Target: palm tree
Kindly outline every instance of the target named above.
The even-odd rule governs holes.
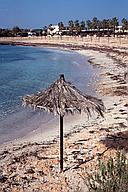
[[[102,29],[102,21],[101,20],[97,20],[97,26],[98,30]]]
[[[109,28],[109,24],[107,19],[103,19],[102,22],[102,28],[104,29],[108,29]]]
[[[111,19],[110,22],[110,27],[112,28],[114,33],[115,33],[115,30],[118,25],[119,25],[118,19],[119,18],[115,17]]]
[[[2,35],[3,29],[1,27],[0,30],[0,38]]]
[[[81,21],[80,24],[81,29],[84,30],[85,28],[85,21]]]
[[[74,23],[74,27],[77,28],[79,27],[79,20],[75,20]]]
[[[43,31],[47,32],[47,28],[48,30],[47,26],[44,26],[43,29]]]
[[[97,29],[98,27],[98,21],[97,17],[94,17],[92,20],[92,27],[93,29]]]
[[[74,28],[77,32],[77,36],[81,31],[81,27],[79,23],[79,20],[75,20],[74,23]]]
[[[16,36],[17,34],[21,32],[21,29],[17,26],[16,26],[12,28],[12,34]]]
[[[122,22],[122,27],[124,33],[124,30],[128,30],[128,20],[125,18],[123,18],[121,22]]]
[[[70,20],[68,23],[69,29],[73,29],[74,28],[74,24],[73,20]]]
[[[64,25],[63,22],[59,22],[58,24],[59,28],[60,31],[64,29]]]
[[[73,20],[70,20],[68,23],[70,34],[72,35],[74,27],[74,23]]]
[[[88,30],[91,29],[92,29],[92,22],[89,20],[86,21],[86,22]]]

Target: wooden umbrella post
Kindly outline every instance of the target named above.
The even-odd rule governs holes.
[[[85,94],[83,94],[69,82],[65,81],[64,74],[61,74],[59,79],[58,79],[51,85],[46,89],[31,95],[27,95],[23,97],[22,96],[22,100],[23,106],[27,106],[31,107],[35,109],[38,108],[43,110],[47,110],[54,113],[54,114],[58,114],[60,117],[60,171],[63,172],[63,120],[64,116],[67,112],[71,112],[73,114],[78,111],[83,111],[87,113],[90,118],[91,114],[91,111],[96,111],[99,115],[103,117],[104,107],[104,105],[102,101],[94,97],[89,96]]]
[[[60,170],[62,173],[63,169],[63,116],[60,115]]]

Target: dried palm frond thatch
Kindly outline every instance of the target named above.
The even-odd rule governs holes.
[[[94,97],[90,96],[84,94],[80,91],[74,86],[70,83],[66,81],[65,81],[63,73],[58,80],[57,80],[50,86],[45,90],[31,95],[24,96],[22,99],[23,106],[28,106],[33,108],[36,109],[36,108],[45,110],[60,115],[60,167],[62,171],[63,169],[63,118],[65,114],[69,112],[72,114],[76,112],[81,113],[83,110],[90,117],[92,113],[92,112],[96,112],[101,116],[103,116],[104,106],[102,101]]]
[[[31,107],[35,109],[37,108],[46,110],[50,112],[52,112],[56,115],[57,114],[63,116],[70,111],[73,115],[76,111],[77,112],[81,113],[83,111],[87,113],[89,117],[90,115],[91,117],[91,111],[94,111],[103,116],[104,106],[102,101],[94,97],[86,95],[81,92],[74,86],[70,83],[65,81],[64,76],[65,75],[60,75],[60,78],[57,80],[50,86],[46,90],[39,92],[35,94],[25,96],[22,98],[23,104],[23,106],[27,106]]]

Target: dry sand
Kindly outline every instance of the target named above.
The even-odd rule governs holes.
[[[64,123],[65,123],[66,132],[64,140],[64,173],[59,173],[59,138],[55,138],[54,134],[52,138],[48,138],[49,132],[45,133],[45,142],[42,141],[42,135],[41,130],[37,130],[26,137],[14,142],[1,146],[0,155],[0,191],[19,192],[30,192],[34,191],[41,192],[47,191],[48,192],[64,192],[69,191],[73,192],[81,190],[82,191],[87,191],[87,187],[83,179],[86,175],[86,171],[90,172],[94,172],[96,168],[97,158],[99,157],[105,160],[111,155],[114,156],[116,150],[124,148],[125,151],[128,152],[128,124],[127,109],[128,105],[127,100],[127,80],[128,76],[127,74],[128,52],[127,44],[123,47],[116,47],[109,46],[104,43],[104,45],[96,45],[88,42],[84,47],[78,42],[77,46],[73,44],[67,45],[81,54],[89,57],[90,64],[101,68],[100,78],[100,82],[96,85],[97,93],[104,103],[106,110],[103,118],[92,118],[89,122],[85,116],[78,116],[72,117],[67,117]],[[55,133],[58,129],[57,124]]]

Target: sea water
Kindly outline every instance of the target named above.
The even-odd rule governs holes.
[[[27,133],[37,128],[41,123],[46,125],[52,117],[45,112],[41,112],[41,115],[38,115],[39,112],[28,109],[22,107],[21,97],[27,94],[31,94],[46,88],[58,78],[60,74],[64,74],[67,81],[69,81],[82,91],[88,94],[95,95],[95,91],[92,86],[89,86],[94,80],[97,73],[97,69],[92,67],[84,56],[80,56],[78,53],[71,51],[48,48],[20,46],[0,45],[0,143],[1,143],[25,136]]]

